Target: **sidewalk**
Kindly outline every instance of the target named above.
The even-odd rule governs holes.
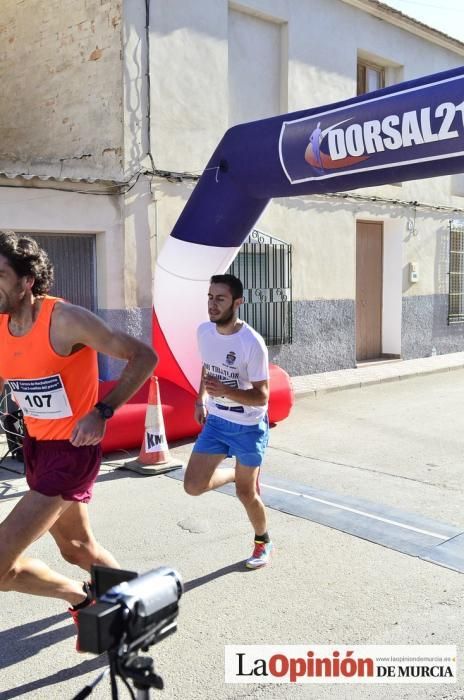
[[[421,374],[427,374],[443,372],[464,368],[464,352],[460,352],[410,360],[390,360],[365,363],[355,368],[302,376],[296,376],[291,378],[292,383],[296,397],[305,396],[316,396],[323,393],[351,388],[360,388],[364,386],[403,379]]]

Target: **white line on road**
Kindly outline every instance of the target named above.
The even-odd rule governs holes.
[[[261,482],[260,487],[282,492],[288,494],[305,498],[311,500],[346,511],[353,513],[398,527],[416,532],[422,534],[427,535],[440,540],[448,540],[450,536],[432,532],[418,528],[396,521],[353,508],[312,496],[307,495],[302,493],[268,485]]]

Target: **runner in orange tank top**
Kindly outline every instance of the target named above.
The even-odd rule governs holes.
[[[152,349],[131,336],[111,329],[99,318],[87,310],[46,295],[53,280],[53,268],[46,254],[32,238],[11,232],[0,232],[0,393],[7,381],[23,413],[27,431],[23,444],[27,481],[30,489],[0,525],[0,590],[10,590],[63,599],[69,603],[69,611],[76,623],[79,610],[92,601],[88,584],[70,579],[57,573],[38,560],[22,556],[27,547],[48,531],[54,538],[64,559],[89,572],[93,564],[118,568],[115,558],[97,542],[90,527],[87,506],[101,462],[101,444],[107,419],[130,398],[152,373],[156,362],[156,356]],[[127,362],[118,382],[102,402],[98,402],[97,352],[103,353]]]
[[[97,353],[93,348],[86,346],[66,356],[57,353],[50,341],[50,324],[55,311],[59,314],[62,300],[45,295],[41,300],[36,319],[32,327],[25,335],[15,336],[9,329],[10,319],[6,314],[0,315],[0,376],[8,382],[14,396],[24,414],[28,435],[39,440],[69,440],[75,423],[92,409],[98,399],[98,376]]]

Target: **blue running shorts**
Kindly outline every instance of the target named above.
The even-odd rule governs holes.
[[[235,456],[242,465],[252,467],[259,467],[262,463],[265,449],[269,439],[269,425],[267,415],[260,423],[253,425],[243,425],[231,422],[214,415],[210,415],[197,439],[192,452],[214,454],[224,454],[228,457]]]

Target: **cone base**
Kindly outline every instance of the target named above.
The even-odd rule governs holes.
[[[119,469],[127,469],[136,472],[136,473],[148,476],[161,474],[169,471],[182,468],[184,465],[183,461],[172,459],[157,465],[148,465],[144,464],[137,459],[133,459],[124,463]]]

